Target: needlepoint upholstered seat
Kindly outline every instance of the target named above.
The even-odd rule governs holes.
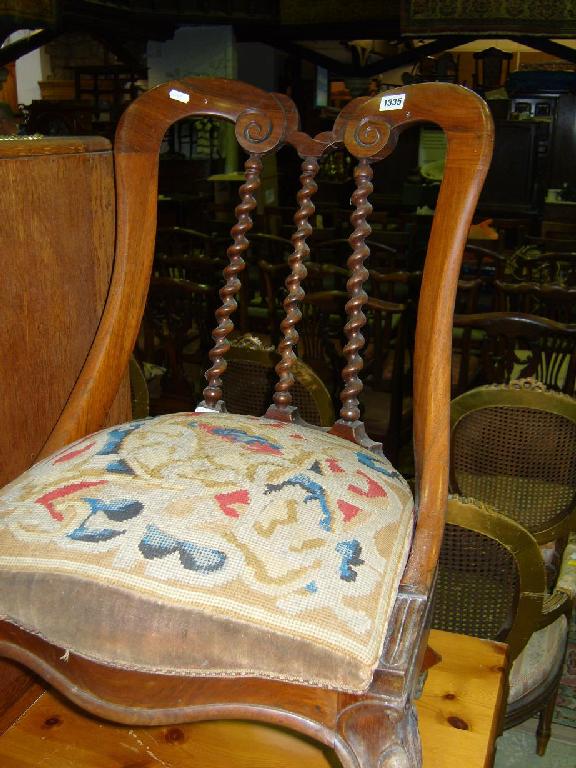
[[[370,683],[409,548],[412,530],[412,496],[404,479],[381,457],[339,437],[290,423],[224,413],[169,414],[96,433],[36,465],[3,491],[2,576],[4,611],[22,625],[83,656],[134,668],[208,675],[250,674],[360,691]],[[32,598],[41,578],[47,587],[41,606]],[[189,639],[187,644],[170,643],[173,636]],[[211,638],[198,645],[198,636]]]
[[[206,78],[165,84],[144,94],[125,111],[116,136],[117,228],[115,269],[106,309],[90,354],[39,462],[0,491],[0,653],[27,665],[90,712],[125,723],[162,724],[226,717],[257,719],[294,727],[334,748],[344,768],[397,768],[422,764],[412,701],[426,645],[427,621],[447,497],[451,319],[462,250],[490,156],[493,130],[487,107],[477,95],[455,85],[423,84],[392,93],[390,102],[377,97],[352,101],[339,115],[332,130],[312,138],[299,131],[296,109],[289,98],[230,81]],[[153,254],[158,151],[167,126],[190,114],[218,116],[234,122],[237,139],[249,155],[220,294],[204,399],[196,411],[140,420],[101,431],[104,417],[138,333]],[[423,279],[416,338],[414,399],[416,503],[405,481],[363,429],[360,408],[366,268],[371,166],[391,152],[403,127],[419,121],[436,121],[448,135],[446,168]],[[233,321],[263,156],[291,143],[303,161],[276,370],[278,377],[272,402],[261,418],[228,413],[221,395]],[[340,418],[328,429],[307,424],[292,405],[293,369],[304,281],[318,160],[335,147],[345,147],[357,160],[352,213]]]

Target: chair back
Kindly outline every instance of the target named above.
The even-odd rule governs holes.
[[[565,535],[576,520],[576,399],[548,390],[542,385],[529,380],[502,386],[483,386],[465,393],[454,399],[451,406],[451,439],[450,484],[452,492],[477,499],[494,507],[502,513],[518,522],[533,534],[540,543],[546,543]]]
[[[573,395],[575,391],[576,371],[576,326],[559,323],[541,316],[509,312],[488,312],[454,315],[454,333],[458,335],[458,349],[460,356],[458,375],[454,388],[454,394],[460,394],[478,384],[506,384],[517,379],[533,377],[550,388]]]
[[[448,502],[445,531],[438,563],[438,574],[431,626],[447,631],[505,642],[509,645],[509,663],[517,657],[536,628],[546,590],[544,566],[537,542],[522,526],[475,499],[452,496]]]
[[[232,342],[227,358],[228,367],[223,382],[223,396],[229,410],[233,413],[261,416],[265,413],[272,399],[276,377],[275,369],[280,359],[273,346],[267,348],[255,337],[247,336]],[[294,366],[293,373],[295,380],[293,390],[294,403],[300,415],[307,423],[328,428],[334,423],[334,410],[332,400],[324,383],[306,363],[299,359]]]
[[[576,285],[569,287],[555,283],[523,282],[511,282],[497,279],[494,283],[497,297],[497,309],[504,312],[513,312],[537,315],[563,323],[576,323]]]
[[[441,83],[426,83],[388,91],[385,96],[355,98],[338,114],[332,129],[312,138],[299,130],[296,106],[283,94],[268,94],[252,86],[217,78],[194,78],[166,83],[143,94],[122,115],[115,142],[116,182],[118,219],[115,267],[108,301],[91,351],[45,452],[101,426],[111,396],[118,388],[119,374],[134,345],[145,301],[145,289],[152,266],[156,222],[158,153],[164,135],[169,125],[185,117],[202,116],[219,117],[234,123],[236,139],[248,154],[231,236],[216,322],[201,408],[222,409],[222,384],[242,273],[262,170],[262,158],[287,143],[294,147],[302,160],[289,274],[279,346],[278,379],[268,417],[293,420],[293,370],[304,279],[314,195],[320,159],[337,147],[346,149],[355,160],[351,221],[348,292],[345,315],[342,381],[339,417],[330,431],[370,449],[378,450],[363,429],[358,397],[362,389],[363,307],[368,298],[362,286],[369,275],[364,265],[368,252],[371,181],[376,164],[392,152],[402,131],[413,124],[434,122],[444,130],[448,141],[445,168],[428,246],[419,304],[414,357],[414,441],[418,518],[411,557],[403,576],[413,589],[428,590],[433,580],[448,483],[450,375],[452,315],[463,248],[492,153],[493,127],[489,110],[481,98],[463,87]]]
[[[576,286],[576,252],[552,250],[533,254],[528,253],[517,255],[515,263],[515,277],[520,280],[544,283],[556,283],[567,286]]]

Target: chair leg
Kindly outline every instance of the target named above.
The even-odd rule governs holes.
[[[339,742],[336,746],[336,752],[344,768],[401,768],[421,768],[422,762],[420,741],[415,710],[410,702],[403,710],[376,698],[372,698],[354,703],[341,712],[338,721]]]
[[[544,756],[551,733],[551,725],[554,712],[558,688],[556,687],[550,696],[544,708],[539,713],[539,720],[536,734],[537,738],[537,746],[536,751],[539,756]]]

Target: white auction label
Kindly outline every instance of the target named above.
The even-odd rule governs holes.
[[[405,94],[397,94],[393,96],[382,96],[379,109],[381,111],[385,111],[401,109],[403,108],[405,98]]]
[[[169,97],[174,100],[184,103],[188,103],[190,99],[190,95],[184,92],[180,91],[176,89],[171,89],[169,92]]]

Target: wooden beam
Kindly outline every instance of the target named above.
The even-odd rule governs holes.
[[[61,29],[44,29],[27,37],[5,46],[0,49],[0,66],[4,66],[9,63],[34,50],[49,42],[61,34]]]
[[[350,76],[354,76],[358,70],[351,61],[347,63],[334,59],[313,49],[307,47],[287,40],[275,40],[267,41],[263,40],[261,41],[287,53],[295,58],[313,63],[326,68],[333,74],[339,75],[343,77]]]
[[[521,44],[525,45],[540,51],[569,62],[576,63],[576,50],[565,45],[553,41],[547,38],[538,37],[516,36],[510,36],[509,39]]]
[[[352,59],[349,63],[339,61],[306,46],[283,40],[265,40],[261,41],[286,52],[297,58],[317,64],[324,67],[334,74],[346,77],[371,77],[389,70],[406,65],[411,64],[425,56],[429,56],[468,42],[474,38],[461,36],[455,37],[448,36],[420,46],[414,47],[395,55],[386,57],[363,67]]]
[[[400,39],[401,32],[398,19],[377,20],[372,23],[351,21],[346,24],[339,23],[327,24],[274,24],[255,21],[250,23],[240,22],[233,22],[237,39],[241,42],[264,42],[274,46],[280,41],[344,40],[365,39],[393,40]]]
[[[415,47],[392,56],[388,56],[365,67],[360,69],[357,74],[363,76],[369,77],[409,64],[413,63],[426,56],[431,56],[469,42],[475,38],[472,36],[446,36],[428,43]]]

